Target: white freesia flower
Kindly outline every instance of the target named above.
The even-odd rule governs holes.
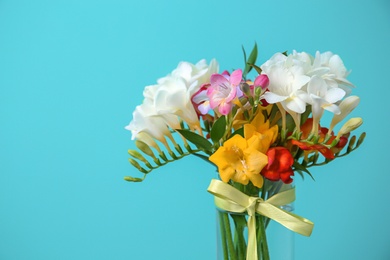
[[[313,123],[312,133],[316,134],[318,131],[318,125],[321,118],[325,109],[335,114],[340,114],[340,109],[335,103],[342,99],[345,95],[345,91],[340,88],[331,88],[326,84],[325,80],[318,76],[313,76],[308,84],[307,89],[307,95],[304,95],[304,99],[307,103],[311,105],[312,109]]]
[[[192,95],[199,90],[199,89],[204,83],[208,83],[211,75],[218,72],[218,63],[214,59],[208,66],[205,60],[201,60],[196,65],[186,62],[181,62],[173,72],[167,76],[158,80],[158,84],[154,93],[153,101],[153,105],[155,108],[158,115],[165,117],[168,115],[176,115],[186,122],[191,128],[200,130],[200,125],[198,117],[191,101]]]
[[[181,78],[185,80],[187,88],[191,96],[199,90],[200,86],[204,84],[204,83],[208,83],[212,74],[217,73],[219,69],[219,65],[215,59],[211,60],[210,65],[207,65],[207,61],[203,59],[196,63],[195,65],[187,62],[180,62],[177,68],[173,70],[171,74],[164,78],[158,79],[158,84],[162,84],[168,78],[172,77],[177,78]]]
[[[196,65],[186,62],[181,62],[175,70],[165,77],[158,80],[156,85],[147,86],[143,91],[144,99],[143,104],[137,107],[133,114],[133,119],[126,128],[132,132],[132,138],[141,139],[146,138],[144,133],[166,144],[165,136],[169,138],[173,141],[169,128],[175,129],[180,128],[180,119],[185,121],[191,128],[200,130],[200,125],[198,117],[191,103],[191,96],[199,89],[201,85],[209,81],[211,75],[218,72],[218,64],[214,59],[208,66],[205,60],[201,60]],[[146,142],[148,140],[141,140]]]
[[[178,117],[173,113],[163,113],[162,111],[158,111],[156,107],[155,101],[156,97],[158,94],[159,90],[161,90],[161,86],[159,85],[151,85],[153,86],[149,86],[145,87],[143,94],[145,98],[142,104],[148,107],[149,107],[150,115],[149,113],[150,116],[161,117],[165,120],[166,125],[168,125],[171,129],[175,129],[180,128],[180,121]]]
[[[269,91],[264,94],[263,97],[267,102],[272,104],[276,103],[280,103],[285,110],[294,112],[301,114],[305,111],[306,105],[302,98],[303,91],[300,89],[309,82],[310,78],[304,74],[308,66],[306,63],[310,62],[310,59],[303,59],[303,56],[295,55],[290,54],[288,57],[280,53],[274,55],[271,59],[261,66],[262,73],[267,75],[270,81],[268,88]]]
[[[339,56],[330,52],[321,53],[317,51],[313,64],[313,68],[312,69],[311,74],[321,76],[326,82],[329,87],[337,88],[337,87],[341,88],[345,91],[347,95],[351,93],[351,87],[353,87],[352,83],[346,79],[350,72],[346,68],[343,62]]]
[[[187,86],[186,82],[183,78],[179,77],[171,77],[163,79],[165,80],[160,84],[158,89],[154,98],[154,107],[156,110],[158,115],[164,116],[169,115],[175,115],[179,117],[185,121],[189,126],[195,128],[199,126],[199,120],[196,112],[191,102],[191,96]]]
[[[315,57],[303,52],[298,52],[294,50],[293,53],[287,56],[281,53],[277,53],[269,60],[261,66],[262,72],[267,75],[270,81],[268,88],[269,91],[262,96],[269,103],[276,104],[291,115],[298,127],[300,120],[300,115],[306,110],[306,104],[312,105],[313,125],[313,132],[317,132],[317,126],[324,110],[328,110],[335,114],[340,114],[340,110],[336,104],[339,101],[347,94],[350,93],[350,87],[353,86],[346,78],[349,73],[346,69],[340,57],[330,52],[321,53],[317,51]]]
[[[165,135],[171,135],[167,125],[162,117],[155,116],[155,111],[150,106],[143,104],[137,106],[133,114],[133,119],[125,129],[132,131],[132,140],[137,139],[139,133],[143,132],[156,139],[164,143],[165,141]]]

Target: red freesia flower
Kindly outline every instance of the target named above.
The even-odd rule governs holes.
[[[340,137],[340,140],[336,146],[330,149],[325,146],[321,144],[313,144],[296,140],[292,140],[291,143],[298,146],[301,149],[309,153],[313,151],[317,151],[321,153],[325,158],[330,159],[334,159],[336,155],[333,155],[345,147],[348,141],[348,135]],[[306,139],[310,133],[313,122],[313,118],[309,118],[301,127],[302,135],[302,139]],[[328,129],[324,127],[319,126],[318,128],[319,142],[322,142],[325,138],[326,134],[328,133]],[[330,145],[336,137],[332,131],[330,139],[325,144]]]
[[[307,151],[317,151],[321,153],[325,158],[330,159],[334,159],[334,154],[330,149],[323,145],[319,144],[310,144],[308,143],[295,140],[292,140],[292,144],[295,145],[296,145],[301,149]]]
[[[261,170],[261,175],[270,180],[275,181],[281,180],[286,184],[290,183],[294,180],[290,177],[294,175],[292,168],[294,160],[290,152],[287,148],[281,147],[273,147],[268,150],[266,154],[268,157],[268,164]]]

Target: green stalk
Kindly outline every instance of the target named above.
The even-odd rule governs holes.
[[[232,239],[232,235],[228,213],[224,213],[223,211],[222,215],[223,217],[224,231],[225,229],[226,239],[227,245],[230,257],[231,260],[237,260],[236,252],[235,251],[234,244]]]
[[[258,216],[259,220],[259,230],[261,242],[261,246],[262,250],[261,251],[261,255],[263,260],[268,260],[270,259],[268,246],[267,239],[266,235],[264,222],[263,220],[263,216]]]
[[[246,219],[244,215],[240,215],[232,214],[231,217],[233,218],[235,225],[235,245],[237,249],[239,259],[245,259],[246,255],[246,243],[244,235],[244,228],[245,228],[247,224]]]
[[[223,215],[224,213],[220,211],[218,211],[219,218],[219,222],[221,235],[221,240],[223,252],[224,260],[229,260],[227,244],[225,228],[224,227],[224,222]]]

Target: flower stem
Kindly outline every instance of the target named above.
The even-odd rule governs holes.
[[[246,219],[244,215],[238,215],[232,214],[231,217],[233,218],[235,225],[235,240],[235,244],[239,259],[245,259],[246,255],[246,243],[244,235],[244,229],[247,225],[247,223]]]
[[[222,259],[227,260],[229,260],[227,244],[225,228],[224,227],[225,223],[224,222],[223,215],[224,213],[220,211],[218,211],[219,221],[220,227],[221,239],[223,254],[224,258]]]
[[[261,244],[261,254],[262,260],[268,260],[270,259],[268,246],[267,239],[266,235],[264,222],[263,220],[263,216],[258,216],[259,222],[259,233],[261,234],[257,234],[260,236]]]
[[[222,212],[221,212],[223,220],[224,228],[225,235],[227,244],[228,250],[230,257],[231,260],[237,260],[237,258],[236,254],[232,237],[232,233],[231,231],[229,218],[228,213]]]

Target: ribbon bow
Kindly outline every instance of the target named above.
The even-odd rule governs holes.
[[[232,186],[221,181],[213,179],[208,187],[208,191],[215,196],[215,203],[217,207],[223,210],[238,213],[248,212],[248,234],[247,259],[257,259],[257,250],[256,227],[255,215],[257,213],[273,220],[281,224],[291,230],[302,235],[310,236],[314,225],[310,220],[306,219],[280,208],[282,206],[290,203],[295,200],[295,188],[280,192],[265,201],[258,197],[251,197],[243,193]]]

